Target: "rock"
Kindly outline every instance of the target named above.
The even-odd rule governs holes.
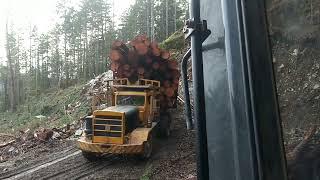
[[[276,59],[277,58],[273,57],[273,63],[276,63]]]
[[[34,133],[34,137],[39,140],[43,141],[47,141],[52,138],[53,134],[53,131],[50,129],[41,129],[39,130]]]
[[[319,89],[320,85],[320,84],[315,84],[313,88],[314,90]]]
[[[75,136],[81,136],[83,132],[83,130],[79,129],[75,132]]]
[[[297,56],[299,54],[299,50],[298,49],[294,49],[292,54],[293,56]]]
[[[304,48],[302,52],[301,53],[303,56],[307,50],[307,48]]]
[[[52,137],[52,139],[57,140],[55,139],[60,139],[61,135],[60,133],[54,131]]]
[[[38,116],[34,116],[39,119],[43,119],[47,117],[42,115],[36,115]]]
[[[280,69],[284,68],[284,64],[282,64],[279,66],[279,70]]]
[[[197,180],[197,176],[192,175],[188,175],[186,179],[187,180]]]
[[[81,106],[81,102],[76,102],[75,107],[76,108],[80,107]]]
[[[11,152],[15,150],[15,148],[14,147],[10,147],[8,151],[9,152]]]
[[[28,129],[23,132],[26,133],[30,132],[30,129]]]

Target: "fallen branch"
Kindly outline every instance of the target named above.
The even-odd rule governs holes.
[[[183,99],[183,98],[180,97],[180,95],[177,96],[178,101],[180,101],[183,105],[185,102]],[[192,103],[190,103],[191,108],[193,109],[194,107]]]
[[[311,142],[312,141],[312,137],[313,137],[317,130],[317,126],[313,126],[305,135],[303,139],[292,151],[293,152],[288,153],[287,158],[289,160],[295,159],[299,154],[301,152],[306,148],[307,144]]]
[[[12,144],[16,141],[15,140],[11,140],[11,141],[1,144],[0,143],[0,148],[2,148]]]
[[[4,137],[3,136],[15,138],[15,136],[10,134],[0,133],[0,136]]]

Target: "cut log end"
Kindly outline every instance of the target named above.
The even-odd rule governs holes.
[[[170,57],[170,53],[167,51],[162,51],[161,56],[163,59],[168,60]]]
[[[121,55],[119,51],[117,50],[111,50],[109,57],[112,61],[119,61],[121,59]]]

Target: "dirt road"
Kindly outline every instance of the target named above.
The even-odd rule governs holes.
[[[22,154],[7,161],[0,163],[0,179],[185,179],[196,174],[195,172],[194,133],[186,130],[183,118],[180,114],[175,114],[171,137],[170,139],[157,139],[154,146],[154,152],[152,158],[147,161],[143,161],[139,160],[135,157],[105,155],[100,161],[94,162],[89,162],[81,156],[81,152],[75,146],[74,140],[55,141],[41,144],[27,152]],[[178,112],[183,111],[179,108]]]

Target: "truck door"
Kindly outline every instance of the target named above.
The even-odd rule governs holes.
[[[193,80],[195,103],[194,105],[198,147],[197,151],[198,179],[229,180],[252,180],[261,179],[283,180],[287,179],[282,137],[273,73],[271,55],[268,38],[264,4],[264,0],[232,1],[210,0],[191,0],[191,21],[188,32],[192,31],[191,38]],[[205,42],[201,46],[201,34],[204,26],[202,20],[207,20],[207,26],[212,32]]]

